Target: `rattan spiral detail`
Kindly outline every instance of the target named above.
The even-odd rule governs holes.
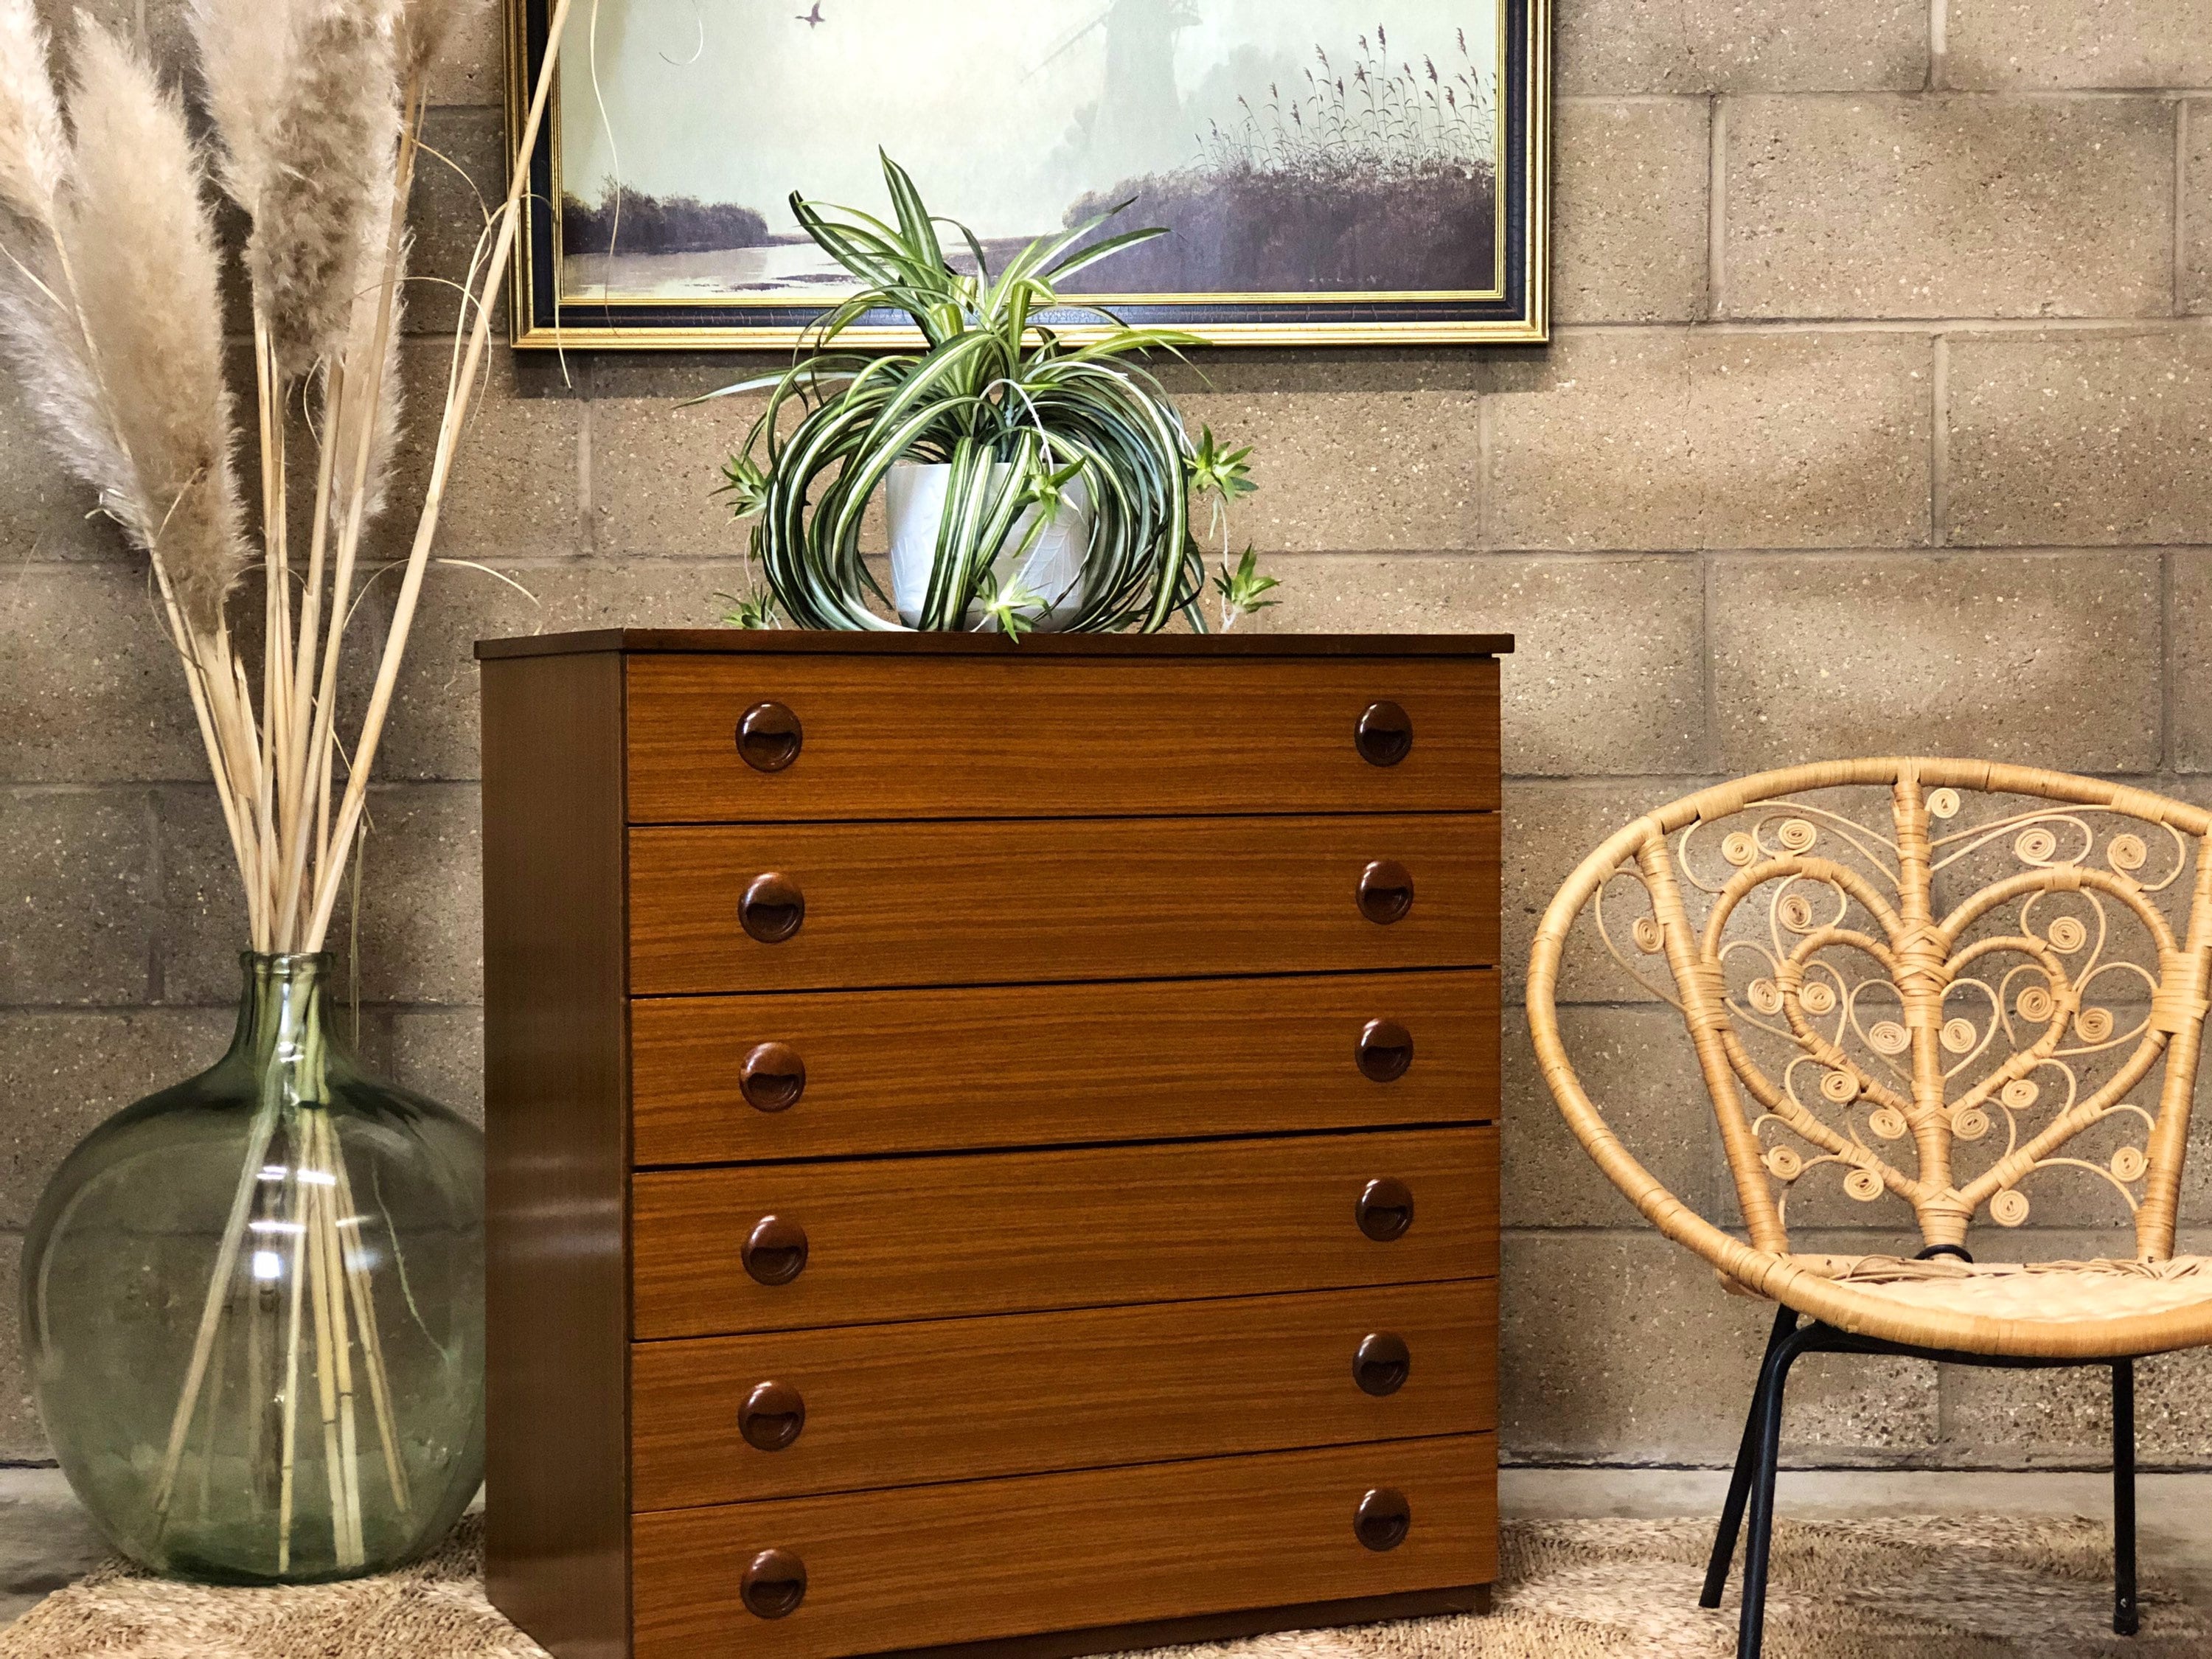
[[[2153,1352],[2212,1341],[2212,1262],[2173,1259],[2177,1211],[2212,960],[2212,813],[2135,788],[2037,769],[1948,759],[1885,757],[1814,763],[1747,777],[1686,797],[1624,826],[1577,866],[1548,908],[1531,951],[1527,1002],[1541,1073],[1583,1147],[1650,1220],[1741,1286],[1848,1330],[1924,1346],[2045,1357]],[[1555,999],[1569,935],[1586,915],[1617,969],[1679,1012],[1711,1101],[1739,1212],[1741,1236],[1692,1210],[1638,1162],[1591,1101],[1565,1049]],[[2100,1295],[2087,1269],[2008,1283],[2003,1295],[2061,1297],[2050,1317],[2000,1317],[1927,1287],[1923,1304],[1832,1260],[1792,1254],[1787,1224],[1791,1196],[1828,1182],[1850,1200],[1906,1206],[1922,1246],[1959,1249],[1978,1221],[2018,1228],[2051,1182],[2086,1182],[2132,1214],[2135,1261],[2098,1264],[2113,1293]],[[1941,1280],[1967,1270],[1882,1259],[1892,1279]],[[1869,799],[1887,791],[1886,823]]]

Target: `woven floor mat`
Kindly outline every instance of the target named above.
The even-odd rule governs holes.
[[[2131,1641],[2110,1633],[2109,1531],[2102,1522],[2067,1518],[1954,1516],[1778,1526],[1767,1651],[1772,1659],[2197,1659],[2212,1655],[2212,1622],[2153,1582],[2144,1584],[2142,1634]],[[486,1604],[477,1574],[479,1532],[471,1518],[439,1554],[404,1572],[343,1584],[262,1590],[216,1589],[148,1578],[120,1566],[104,1568],[52,1595],[0,1635],[1,1659],[542,1659],[542,1651]],[[1505,1528],[1503,1583],[1493,1613],[1273,1635],[1176,1651],[1200,1659],[1719,1659],[1734,1652],[1735,1603],[1711,1613],[1695,1607],[1711,1523],[1695,1520],[1519,1522]]]

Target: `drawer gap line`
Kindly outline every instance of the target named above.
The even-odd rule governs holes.
[[[927,1158],[986,1158],[1013,1155],[1139,1149],[1152,1146],[1188,1148],[1200,1146],[1297,1141],[1497,1127],[1497,1119],[1455,1118],[1374,1124],[1150,1138],[1129,1140],[1100,1140],[887,1151],[635,1165],[634,1174],[679,1174],[695,1171],[893,1163]]]
[[[1498,971],[1497,963],[1469,961],[1403,966],[1321,968],[1192,975],[1140,975],[1065,979],[974,980],[873,982],[830,987],[760,987],[689,992],[630,993],[631,1001],[662,1003],[736,996],[802,994],[833,997],[844,993],[1001,989],[1093,985],[1156,984],[1195,984],[1268,980],[1339,978],[1381,975],[1419,975]]]
[[[1316,1442],[1255,1451],[1115,1462],[1061,1468],[817,1491],[707,1504],[694,1504],[632,1510],[633,1516],[676,1515],[708,1511],[739,1511],[767,1504],[781,1504],[827,1497],[859,1497],[898,1492],[969,1487],[1003,1482],[1026,1482],[1066,1475],[1136,1468],[1168,1468],[1194,1464],[1290,1456],[1315,1451],[1350,1449],[1366,1447],[1398,1448],[1495,1436],[1496,1429],[1495,1428]]]
[[[942,824],[1007,825],[1130,822],[1264,822],[1293,818],[1337,820],[1373,818],[1492,817],[1498,816],[1498,807],[1402,807],[1383,804],[1368,807],[1267,811],[1096,812],[1073,811],[1055,814],[931,816],[902,817],[846,817],[682,819],[648,818],[627,820],[630,830],[665,829],[696,830],[722,827],[750,829],[852,827],[902,828]]]
[[[666,1336],[644,1337],[631,1334],[628,1340],[633,1347],[658,1346],[668,1344],[745,1339],[772,1340],[807,1332],[920,1328],[980,1318],[1021,1318],[1130,1308],[1170,1307],[1271,1297],[1456,1285],[1497,1282],[1498,1274],[1468,1273],[1440,1279],[1392,1279],[1305,1286],[1269,1291],[1239,1291],[1211,1296],[1085,1303],[927,1317],[699,1332]]]

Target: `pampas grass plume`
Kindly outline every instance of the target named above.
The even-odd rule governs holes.
[[[374,279],[374,266],[363,269],[363,250],[381,247],[386,222],[381,211],[398,138],[394,0],[295,0],[295,42],[281,105],[269,125],[272,165],[256,205],[247,258],[280,368],[288,377],[303,374],[344,349],[358,290]]]
[[[61,204],[60,235],[70,253],[85,335],[97,345],[91,368],[112,429],[132,467],[125,528],[160,562],[190,626],[210,634],[220,627],[223,598],[244,566],[228,396],[223,382],[218,255],[200,167],[179,99],[161,88],[143,56],[88,18],[82,21],[71,62],[72,185]]]
[[[427,83],[429,71],[443,46],[464,0],[403,0],[399,18],[399,58],[402,79],[419,88]]]
[[[47,61],[47,36],[28,0],[0,0],[0,203],[42,229],[52,226],[66,168],[68,147]]]
[[[189,19],[198,51],[204,100],[221,143],[219,174],[227,193],[250,216],[257,213],[263,191],[275,170],[275,126],[286,103],[298,0],[190,0]]]
[[[72,316],[54,296],[66,286],[50,253],[29,248],[9,252],[24,263],[21,270],[8,259],[0,259],[0,338],[13,347],[11,364],[40,422],[42,435],[65,469],[93,488],[104,511],[142,548],[150,544],[153,528],[143,511],[145,498],[135,466],[121,448],[102,403],[99,386]]]

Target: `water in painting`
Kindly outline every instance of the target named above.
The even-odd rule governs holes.
[[[908,168],[932,208],[972,227],[993,263],[1022,243],[1135,198],[1115,227],[1164,226],[1171,234],[1112,255],[1076,279],[1091,295],[1472,294],[1497,286],[1498,0],[595,0],[564,58],[558,99],[564,298],[805,301],[834,298],[852,282],[797,230],[787,204],[790,192],[884,213],[878,145]]]

